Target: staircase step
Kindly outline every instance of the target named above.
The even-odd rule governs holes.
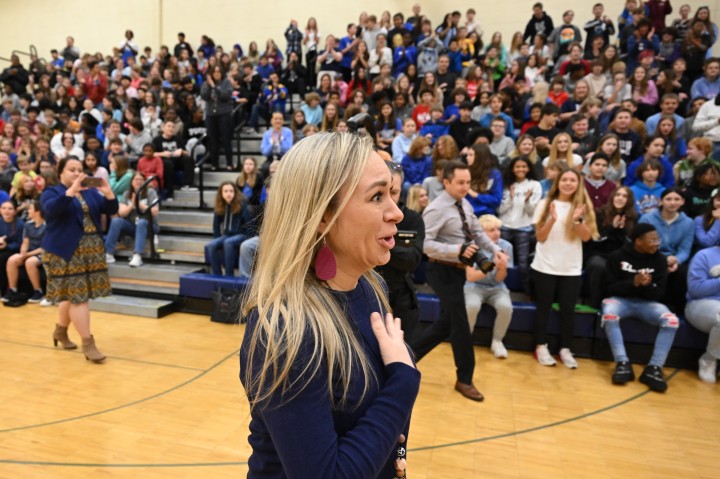
[[[222,182],[229,181],[234,182],[237,180],[239,173],[235,172],[219,171],[215,172],[209,171],[203,172],[203,184],[204,188],[212,188],[216,190]],[[211,204],[214,200],[214,196],[217,191],[213,191],[212,196],[204,196],[207,203]],[[182,191],[177,191],[175,197],[180,200],[193,196],[187,195],[177,196]],[[197,198],[198,192],[192,192],[188,191],[184,193],[195,193],[195,198]],[[205,194],[208,195],[209,192],[206,189]]]
[[[195,251],[187,251],[171,249],[159,250],[160,260],[165,261],[163,264],[175,264],[176,262],[185,263],[189,263],[201,265],[205,265],[205,258],[204,251],[199,252]],[[116,250],[115,257],[129,259],[132,255],[132,250],[127,248],[119,249]],[[150,255],[150,249],[146,246],[145,252],[146,257]],[[209,235],[207,241],[210,241]]]
[[[127,278],[111,277],[111,284],[114,293],[124,293],[128,295],[135,293],[170,296],[177,296],[179,293],[179,282],[156,281],[150,280],[143,280]]]
[[[163,232],[190,232],[212,234],[213,212],[189,211],[164,209],[159,212],[158,221],[161,228],[161,239]]]
[[[121,295],[111,295],[111,296],[97,299],[90,301],[90,307],[92,311],[98,311],[124,314],[152,318],[160,318],[170,313],[175,309],[176,305],[173,301],[145,298],[141,298]]]
[[[139,268],[133,268],[123,262],[118,262],[107,266],[112,280],[119,279],[139,280],[161,282],[172,284],[178,282],[180,277],[184,274],[194,272],[203,269],[196,266],[176,265],[157,263],[147,263]]]

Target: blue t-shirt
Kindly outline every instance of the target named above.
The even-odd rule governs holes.
[[[28,251],[32,251],[41,247],[42,243],[42,239],[45,233],[46,227],[46,223],[44,222],[39,226],[36,225],[34,221],[31,220],[24,224],[23,239],[28,238],[29,240],[29,244]]]

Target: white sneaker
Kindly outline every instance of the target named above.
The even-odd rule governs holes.
[[[571,351],[567,348],[562,348],[559,352],[559,356],[564,366],[570,369],[577,369],[578,364],[573,355]]]
[[[538,345],[534,355],[536,359],[541,365],[546,366],[556,366],[556,361],[549,352],[547,344],[542,345]]]
[[[153,238],[154,247],[157,249],[159,246],[159,237],[156,233]]]
[[[699,362],[698,375],[700,379],[704,382],[711,384],[716,384],[716,375],[717,361],[713,359],[706,359],[706,354],[700,357]]]
[[[108,264],[112,264],[116,262],[114,255],[108,254],[106,254],[106,263]]]
[[[508,353],[502,341],[493,339],[491,343],[491,351],[495,357],[501,359],[505,359],[508,357]]]
[[[49,307],[54,305],[54,303],[46,298],[42,298],[44,299],[40,302],[40,306],[43,307]]]
[[[198,188],[192,186],[186,185],[184,186],[182,186],[181,189],[183,191],[198,191]]]
[[[135,253],[129,262],[129,266],[132,267],[141,267],[143,264],[142,258],[140,254]]]

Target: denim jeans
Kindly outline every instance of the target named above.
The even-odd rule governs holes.
[[[491,287],[485,286],[472,282],[466,282],[464,289],[465,305],[471,333],[474,330],[478,314],[481,308],[483,303],[487,303],[495,309],[497,313],[493,329],[493,340],[503,340],[509,326],[513,310],[512,305],[512,301],[508,289],[504,287]]]
[[[653,353],[648,365],[663,367],[667,358],[680,322],[676,315],[669,310],[663,303],[634,298],[610,297],[602,301],[602,324],[605,330],[615,361],[620,362],[629,361],[624,345],[622,333],[620,326],[620,320],[624,318],[636,318],[646,323],[659,328],[655,341]]]
[[[107,254],[114,255],[117,243],[122,234],[134,234],[135,238],[134,253],[142,254],[145,248],[145,241],[147,237],[147,232],[148,220],[139,218],[135,224],[124,218],[118,217],[112,218],[108,233],[105,240],[105,246]],[[159,230],[159,225],[153,224],[154,232],[157,234]]]
[[[239,248],[242,243],[247,237],[241,234],[239,235],[229,236],[223,235],[211,241],[204,247],[206,263],[210,263],[212,274],[217,275],[222,275],[222,267],[224,264],[225,272],[225,276],[233,276],[234,269],[238,262],[238,254]]]
[[[501,227],[501,237],[513,245],[514,258],[514,263],[520,270],[523,287],[526,293],[530,292],[529,282],[530,280],[529,268],[530,260],[530,253],[534,250],[535,236],[533,227],[519,228],[518,229]]]
[[[240,247],[239,268],[239,276],[241,277],[250,278],[252,271],[254,262],[260,239],[258,235],[254,237],[250,238],[243,242]]]
[[[712,359],[720,359],[720,301],[713,299],[702,299],[690,301],[686,306],[685,311],[685,316],[689,323],[693,325],[696,329],[709,334],[708,342],[706,352]]]

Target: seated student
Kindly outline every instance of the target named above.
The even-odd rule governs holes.
[[[430,120],[424,123],[420,129],[419,135],[428,138],[433,146],[436,143],[437,139],[449,133],[449,126],[443,119],[443,109],[441,105],[433,105],[430,110]]]
[[[596,210],[603,207],[606,204],[616,187],[614,183],[606,179],[605,175],[608,169],[609,159],[605,153],[595,153],[588,163],[589,167],[589,174],[584,176],[585,187]]]
[[[11,182],[11,188],[10,192],[11,196],[18,188],[19,182],[22,177],[29,175],[33,180],[37,177],[37,173],[33,172],[28,157],[24,156],[19,156],[17,160],[17,165],[18,171],[14,175]]]
[[[679,135],[674,118],[672,117],[663,117],[659,122],[656,134],[664,139],[666,143],[666,149],[665,154],[671,164],[675,164],[685,157],[687,152],[687,144],[684,138]]]
[[[569,129],[571,133],[572,144],[573,152],[578,155],[584,160],[592,156],[592,153],[596,151],[598,144],[598,138],[589,132],[589,119],[584,115],[579,113],[573,115],[570,120]]]
[[[668,389],[662,370],[673,342],[679,323],[678,318],[662,302],[668,287],[668,271],[667,260],[659,250],[660,236],[652,224],[640,223],[633,230],[631,234],[632,243],[610,254],[607,261],[606,289],[609,296],[602,303],[602,321],[616,364],[612,379],[612,383],[621,385],[633,380],[635,376],[624,346],[620,322],[629,318],[636,318],[659,328],[652,356],[639,380],[654,391],[663,392]]]
[[[467,90],[464,88],[456,88],[451,92],[451,97],[454,101],[444,109],[443,120],[449,125],[459,119],[460,115],[460,107],[462,103],[470,100]]]
[[[29,209],[29,220],[25,224],[23,230],[23,237],[19,252],[9,257],[6,268],[8,285],[7,294],[3,297],[3,301],[9,301],[17,291],[20,268],[24,266],[33,289],[33,294],[27,301],[31,303],[39,303],[45,298],[42,288],[40,270],[42,263],[41,257],[43,250],[41,245],[46,226],[38,200],[34,200]]]
[[[155,155],[155,150],[152,143],[147,143],[142,148],[143,155],[139,160],[137,166],[137,171],[147,178],[155,175],[156,178],[153,184],[156,191],[160,191],[163,187],[164,166],[161,158]]]
[[[205,246],[205,261],[210,264],[212,275],[223,275],[222,268],[225,267],[225,276],[233,276],[234,269],[238,262],[238,254],[241,243],[253,234],[253,219],[247,203],[233,182],[227,181],[221,184],[216,195],[213,225],[213,240]]]
[[[638,219],[638,215],[635,208],[633,192],[627,186],[621,186],[614,190],[605,206],[596,211],[596,218],[599,234],[599,238],[586,243],[584,251],[584,276],[587,295],[589,299],[589,306],[598,309],[604,296],[605,273],[607,256],[629,243],[628,237]]]
[[[487,91],[481,91],[476,98],[476,104],[473,109],[471,113],[471,118],[476,121],[478,121],[490,112],[490,107],[489,102],[493,92]]]
[[[422,128],[423,124],[430,120],[431,116],[430,111],[432,106],[436,100],[433,91],[429,89],[424,89],[419,92],[419,103],[414,108],[411,117],[417,127]]]
[[[563,105],[570,97],[568,93],[565,89],[565,82],[564,78],[560,76],[555,76],[557,77],[552,78],[549,92],[548,97],[558,108],[562,107]]]
[[[444,191],[443,180],[443,171],[445,166],[449,160],[442,158],[433,159],[433,168],[434,174],[433,176],[429,176],[422,181],[422,186],[427,192],[428,198],[428,202],[431,202]]]
[[[380,114],[375,124],[376,136],[376,143],[379,148],[390,153],[393,139],[402,131],[402,121],[396,117],[392,104],[387,100],[380,100],[379,107]]]
[[[153,188],[148,187],[142,190],[138,198],[138,191],[147,178],[141,172],[135,172],[130,186],[119,203],[118,216],[112,218],[105,241],[106,255],[106,262],[111,265],[116,261],[114,255],[117,243],[122,234],[134,235],[134,253],[129,262],[130,267],[139,267],[143,265],[142,257],[145,247],[148,227],[147,210],[151,207],[152,227],[156,235],[160,230],[156,219],[159,212],[158,194]]]
[[[507,163],[509,156],[515,149],[515,144],[512,138],[505,135],[506,131],[507,123],[505,119],[501,117],[497,117],[492,120],[490,127],[493,135],[493,139],[489,146],[492,154],[496,156],[500,164],[504,165]]]
[[[623,183],[628,186],[632,185],[640,178],[635,172],[644,161],[653,160],[659,162],[662,167],[661,177],[657,181],[667,188],[673,186],[675,182],[672,172],[673,167],[669,162],[664,155],[665,149],[665,140],[661,137],[657,136],[647,137],[644,143],[644,154],[632,162],[628,164],[626,176]]]
[[[692,138],[688,144],[686,159],[680,161],[673,166],[673,172],[676,182],[679,187],[685,187],[689,186],[693,179],[694,175],[694,170],[700,165],[707,161],[718,164],[713,160],[709,158],[712,151],[712,142],[707,138]]]
[[[89,176],[97,178],[101,178],[109,182],[109,174],[106,168],[100,165],[98,157],[93,153],[87,153],[83,161],[84,172]]]
[[[242,162],[242,168],[235,182],[236,186],[250,204],[257,207],[260,203],[260,197],[264,183],[264,175],[258,170],[257,161],[254,157],[248,156]]]
[[[544,170],[545,175],[544,179],[540,180],[540,184],[542,189],[542,198],[545,198],[548,194],[560,172],[565,170],[566,166],[561,162],[556,162]]]
[[[662,175],[663,169],[662,165],[656,160],[645,160],[635,171],[640,178],[630,188],[635,198],[635,204],[638,214],[647,214],[657,210],[660,206],[661,202],[661,196],[666,187],[657,182],[658,177]]]
[[[572,141],[571,137],[568,133],[562,132],[554,136],[548,155],[542,161],[543,169],[557,162],[564,163],[565,167],[580,171],[584,162],[581,157],[573,152],[572,147]]]
[[[617,185],[621,183],[626,174],[626,170],[627,166],[620,156],[619,143],[617,136],[613,134],[607,134],[600,139],[596,152],[597,153],[601,152],[607,155],[609,159],[608,168],[605,177]],[[586,161],[582,171],[584,175],[589,175],[589,165]]]
[[[554,103],[548,103],[542,106],[540,119],[537,125],[526,130],[526,133],[535,139],[535,145],[539,156],[545,158],[550,152],[550,147],[554,139],[561,131],[556,126],[559,116],[560,109]]]
[[[403,191],[407,191],[412,184],[420,184],[428,177],[432,174],[432,159],[430,155],[431,151],[429,139],[423,136],[418,136],[412,142],[407,154],[403,158],[401,164],[404,175],[404,180]]]
[[[269,81],[263,89],[262,94],[258,101],[252,107],[250,122],[252,128],[257,132],[259,125],[260,116],[268,121],[272,112],[285,112],[286,100],[288,96],[288,91],[286,87],[281,84],[278,73],[273,72],[269,74]]]
[[[490,305],[497,311],[492,335],[491,350],[495,357],[504,359],[509,356],[503,343],[503,339],[508,329],[511,319],[513,308],[509,290],[504,282],[508,268],[513,266],[513,248],[509,242],[501,238],[500,230],[502,223],[498,218],[492,215],[483,215],[477,220],[488,238],[499,246],[506,255],[503,260],[497,263],[492,271],[485,273],[474,266],[466,267],[466,281],[464,289],[465,304],[470,331],[474,330],[478,314],[484,302]],[[479,251],[490,259],[493,255],[493,251]]]
[[[24,222],[17,216],[15,205],[10,199],[0,204],[0,292],[4,291],[7,286],[6,267],[8,259],[13,255],[19,252],[22,241],[22,237],[24,229]]]
[[[535,209],[542,196],[542,188],[536,177],[534,165],[527,156],[522,155],[512,159],[505,169],[503,177],[503,196],[497,213],[502,223],[501,232],[502,238],[512,244],[516,263],[520,269],[524,286],[529,285],[529,268],[530,254],[533,249],[534,235],[533,217]]]
[[[486,214],[494,214],[500,205],[503,193],[502,173],[494,166],[498,163],[493,159],[488,145],[475,143],[466,150],[466,159],[471,176],[470,189],[467,194],[466,198],[473,208],[475,216],[479,217]]]
[[[717,362],[720,357],[720,279],[720,271],[718,267],[720,263],[720,248],[716,245],[702,250],[695,254],[690,263],[688,277],[687,304],[685,310],[685,319],[697,329],[709,335],[705,352],[699,359],[698,376],[701,381],[712,384],[716,383]]]
[[[661,111],[650,116],[645,122],[648,135],[654,135],[656,131],[661,118],[670,116],[674,118],[678,129],[683,125],[684,118],[676,113],[679,105],[679,96],[675,93],[663,93],[659,106]]]
[[[392,157],[394,162],[400,163],[409,150],[411,144],[416,135],[416,123],[412,118],[408,118],[403,123],[402,133],[394,138],[392,144]]]
[[[299,108],[303,111],[307,123],[319,126],[322,120],[323,110],[320,104],[320,98],[318,94],[314,92],[310,92],[305,95],[305,103]]]
[[[101,158],[100,163],[104,166],[110,167],[113,158],[119,156],[126,156],[124,151],[122,142],[119,138],[115,138],[109,142],[109,145],[108,149],[104,150]]]
[[[641,136],[631,129],[632,117],[632,111],[626,108],[621,108],[616,112],[612,125],[608,132],[616,135],[618,139],[621,158],[629,165],[635,159],[641,154],[641,149],[643,140]],[[632,181],[636,181],[633,177]]]
[[[700,249],[712,247],[720,244],[720,216],[720,188],[716,188],[712,192],[710,200],[706,206],[703,214],[696,216],[694,220],[695,226],[695,243]]]
[[[656,228],[661,239],[660,252],[667,256],[669,277],[667,303],[679,311],[683,311],[685,301],[687,266],[691,253],[694,237],[694,225],[692,219],[688,218],[681,210],[684,203],[684,199],[679,189],[673,187],[665,190],[661,196],[661,204],[659,209],[651,213],[642,216],[639,222],[652,224]]]
[[[707,205],[711,202],[712,194],[720,182],[720,167],[713,162],[705,162],[695,169],[691,184],[684,189],[682,193],[685,199],[683,210],[691,219],[701,215],[705,212]]]
[[[121,197],[129,189],[133,174],[133,170],[129,168],[129,162],[127,157],[118,155],[112,158],[109,166],[111,171],[110,174],[109,183],[113,192],[117,197]]]
[[[283,112],[273,112],[270,121],[271,125],[269,129],[263,133],[260,149],[261,154],[266,157],[266,162],[268,165],[274,161],[281,159],[284,154],[293,146],[293,134],[290,128],[283,126],[284,120]]]
[[[25,222],[28,218],[29,208],[33,201],[39,199],[40,193],[35,185],[35,181],[28,175],[22,175],[19,179],[17,188],[12,195],[12,200],[16,206],[17,210],[16,211],[17,216]]]
[[[490,127],[493,119],[499,116],[505,119],[507,128],[506,134],[513,138],[516,136],[513,121],[511,117],[502,111],[503,105],[503,99],[497,94],[491,96],[489,101],[490,111],[480,118],[479,123],[481,127],[486,128]]]
[[[472,107],[472,103],[468,101],[463,101],[459,107],[459,117],[457,120],[450,124],[449,133],[455,141],[460,151],[471,145],[470,144],[468,136],[470,131],[478,128],[480,124],[471,118]]]

